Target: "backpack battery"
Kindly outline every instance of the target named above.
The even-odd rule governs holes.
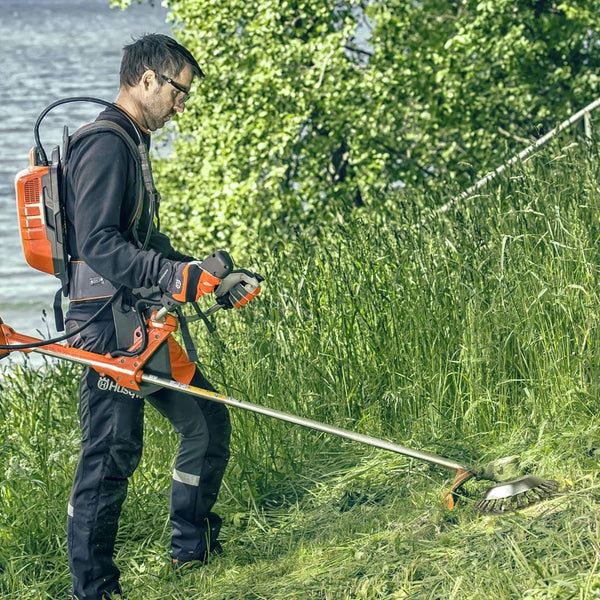
[[[37,154],[34,148],[30,154],[30,166],[16,175],[15,182],[19,228],[22,246],[27,263],[37,270],[54,275],[65,284],[66,278],[66,266],[64,246],[63,211],[59,199],[59,179],[60,155],[58,147],[53,150],[51,164],[44,166],[37,164]]]

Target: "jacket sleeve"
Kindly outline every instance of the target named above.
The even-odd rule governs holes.
[[[72,222],[75,232],[79,257],[98,273],[116,285],[124,285],[131,288],[140,287],[150,287],[156,285],[161,267],[166,259],[156,249],[140,250],[133,242],[125,224],[130,222],[137,198],[137,187],[135,181],[135,167],[124,143],[116,134],[108,132],[86,137],[73,149],[69,163],[68,177],[73,196]]]
[[[195,260],[194,257],[184,254],[174,249],[171,244],[170,239],[164,234],[153,227],[149,242],[149,247],[157,251],[166,258],[170,260],[185,262],[189,262]]]

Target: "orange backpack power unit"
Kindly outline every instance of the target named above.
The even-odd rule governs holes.
[[[69,273],[69,255],[67,243],[66,216],[66,171],[70,145],[83,136],[102,131],[110,131],[120,136],[126,144],[137,163],[136,175],[138,179],[139,202],[143,202],[144,189],[150,198],[149,208],[151,224],[158,200],[152,177],[147,150],[139,133],[137,143],[117,124],[109,121],[98,121],[83,126],[70,137],[66,126],[63,131],[62,154],[58,146],[54,147],[49,161],[40,140],[39,130],[42,120],[52,109],[62,104],[74,102],[89,102],[120,110],[130,120],[136,133],[137,129],[130,116],[111,102],[89,97],[72,97],[59,100],[46,107],[39,116],[34,126],[35,147],[30,151],[30,166],[16,174],[15,187],[20,235],[26,262],[35,269],[55,276],[61,281],[61,287],[55,296],[54,307],[57,330],[62,331],[64,327],[61,305],[61,294],[68,295]],[[142,248],[146,247],[151,229],[149,228]],[[132,226],[137,236],[137,216]]]
[[[25,259],[30,266],[40,271],[54,275],[60,280],[63,286],[68,283],[66,247],[65,240],[66,235],[63,203],[60,199],[60,172],[62,168],[59,149],[57,146],[53,151],[50,163],[43,164],[37,147],[30,151],[30,166],[16,175],[15,182],[19,227]]]

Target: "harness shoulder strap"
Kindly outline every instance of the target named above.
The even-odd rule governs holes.
[[[62,154],[60,158],[60,167],[61,175],[60,182],[61,188],[59,196],[63,204],[62,208],[63,216],[66,211],[66,185],[70,151],[75,143],[84,138],[95,133],[108,132],[114,133],[122,139],[135,162],[136,179],[138,192],[135,208],[127,229],[132,231],[135,242],[139,245],[137,227],[143,211],[145,191],[143,168],[144,159],[140,156],[140,146],[136,145],[125,129],[116,123],[106,120],[98,121],[84,125],[69,135],[66,125],[63,130],[63,141]],[[64,317],[62,309],[61,296],[69,296],[69,289],[73,287],[73,282],[70,281],[70,269],[65,265],[65,278],[61,279],[62,284],[55,296],[53,306],[57,331],[64,331]]]
[[[112,121],[102,120],[83,125],[68,138],[69,147],[81,139],[95,133],[110,132],[117,134],[123,140],[135,162],[136,166],[136,176],[138,195],[135,207],[128,226],[128,230],[131,230],[137,243],[137,226],[141,217],[144,201],[144,191],[146,187],[144,180],[144,176],[143,158],[140,152],[141,145],[145,149],[144,144],[136,145],[130,136],[123,127]],[[65,150],[62,155],[65,156]],[[154,188],[153,180],[152,187]]]

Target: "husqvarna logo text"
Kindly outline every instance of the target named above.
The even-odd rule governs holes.
[[[111,391],[129,396],[140,399],[142,397],[131,390],[119,385],[114,381],[107,377],[101,377],[98,381],[97,388],[103,391]]]

